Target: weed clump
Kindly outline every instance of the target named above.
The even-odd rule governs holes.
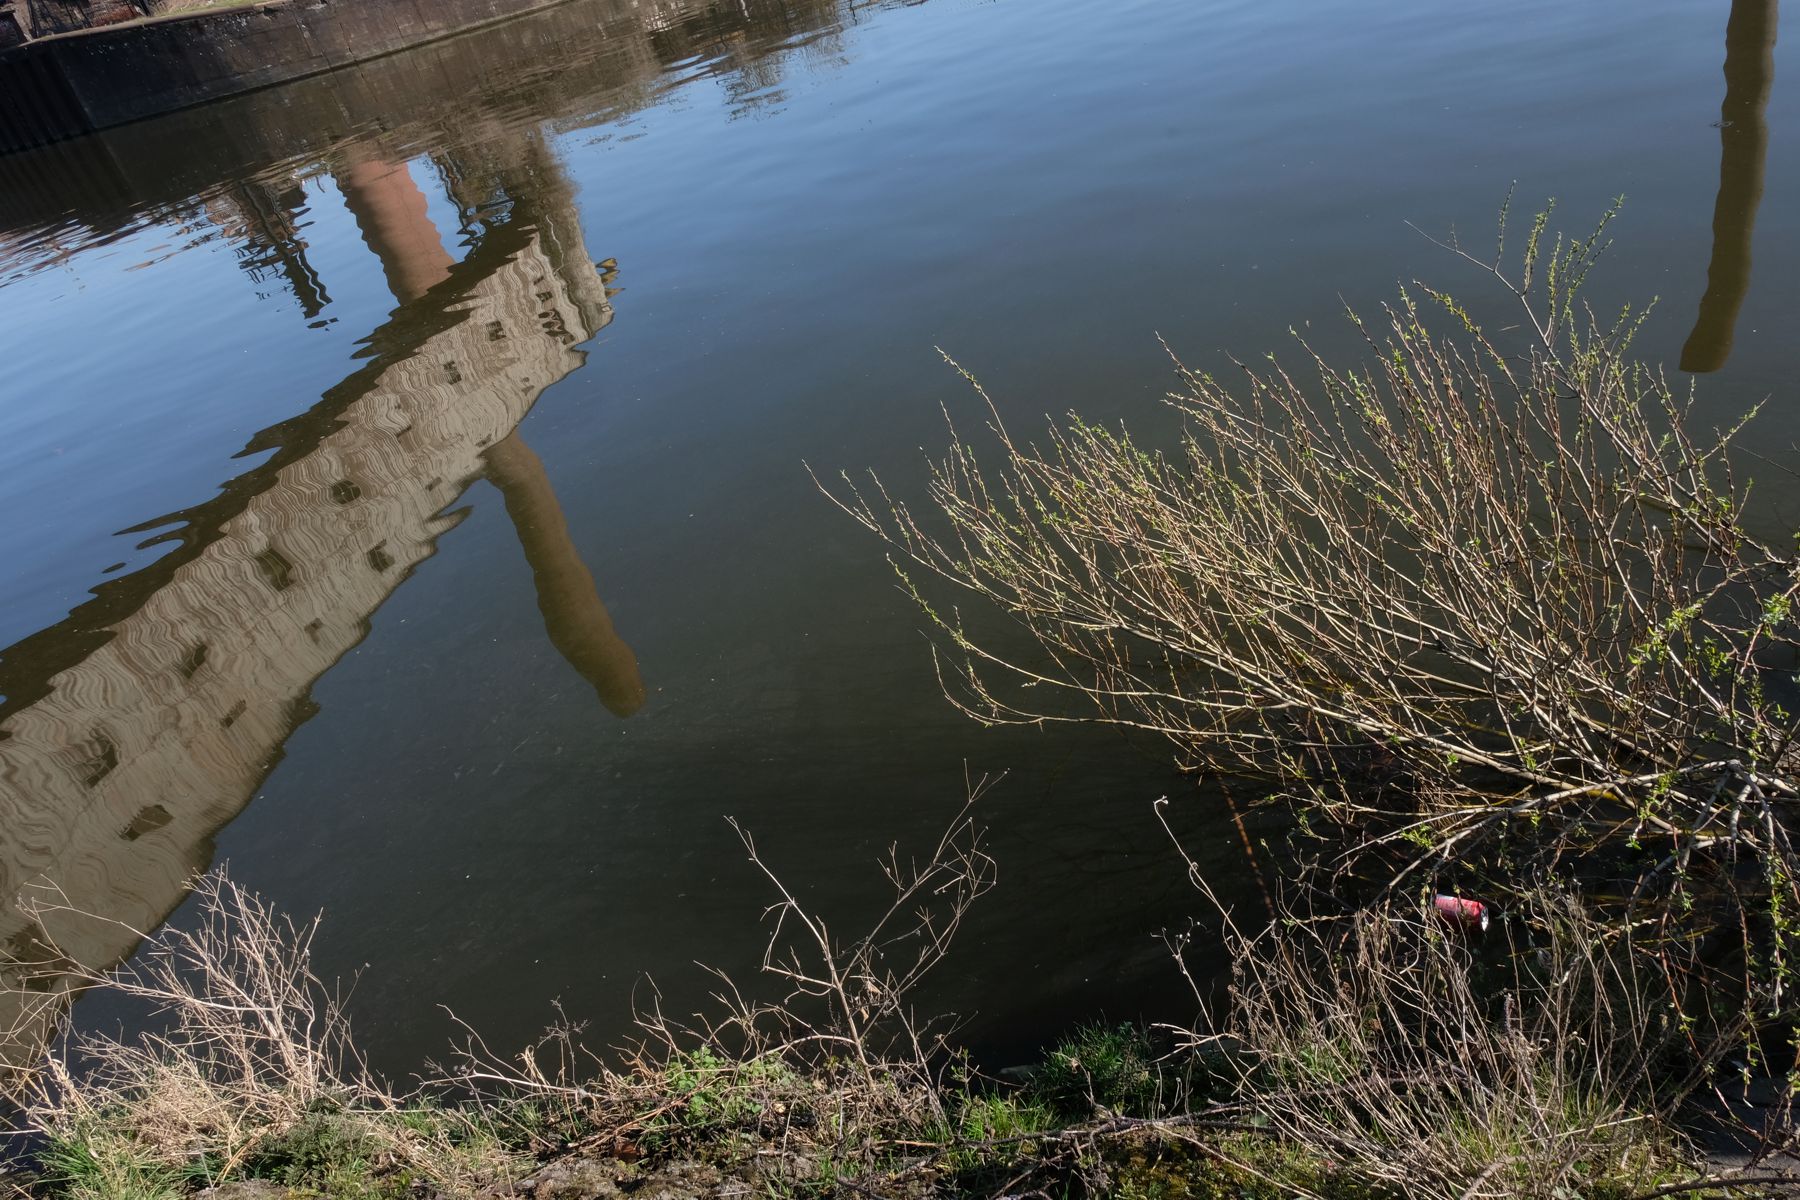
[[[1030,1090],[1066,1119],[1085,1119],[1098,1113],[1142,1117],[1158,1115],[1174,1102],[1174,1081],[1158,1061],[1149,1040],[1141,1030],[1129,1024],[1110,1025],[1094,1024],[1081,1027],[1056,1046],[1032,1076]]]
[[[217,881],[205,889],[211,942],[164,930],[160,947],[235,947],[228,961],[159,978],[205,1016],[207,1036],[166,1031],[145,1043],[86,1038],[53,1051],[27,1099],[26,1121],[44,1142],[32,1195],[57,1200],[175,1200],[230,1181],[265,1181],[298,1196],[365,1200],[642,1195],[740,1192],[810,1200],[852,1193],[905,1200],[1020,1194],[1188,1200],[1309,1195],[1327,1200],[1481,1196],[1634,1196],[1693,1178],[1695,1163],[1657,1116],[1629,1104],[1631,1043],[1602,1041],[1628,1014],[1605,1015],[1595,1000],[1623,995],[1604,946],[1553,942],[1513,984],[1510,1009],[1485,1009],[1471,955],[1440,928],[1405,915],[1364,913],[1347,926],[1312,920],[1249,936],[1226,930],[1237,959],[1235,997],[1217,1033],[1160,1047],[1133,1025],[1088,1025],[1052,1048],[1026,1085],[1007,1087],[938,1056],[808,1054],[807,1040],[728,1045],[721,1030],[687,1034],[653,1022],[664,1051],[641,1047],[624,1065],[574,1073],[572,1031],[559,1028],[511,1066],[473,1056],[443,1078],[455,1087],[397,1096],[365,1073],[336,1017],[309,1025],[270,1017],[327,1010],[289,989],[311,987],[303,945],[255,899]],[[280,1073],[284,1061],[313,1063],[304,1086]],[[245,1004],[199,1003],[233,988]]]
[[[1368,354],[1334,365],[1300,339],[1296,367],[1271,356],[1219,375],[1177,364],[1172,437],[1154,445],[1071,414],[1034,442],[1017,437],[979,384],[987,444],[957,434],[929,477],[930,512],[844,475],[831,498],[886,545],[902,585],[938,634],[937,668],[950,702],[983,723],[1100,722],[1166,739],[1180,765],[1293,814],[1297,867],[1268,939],[1240,938],[1232,998],[1191,1040],[1223,1052],[1239,1112],[1288,1146],[1315,1146],[1363,1177],[1408,1194],[1585,1195],[1602,1186],[1701,1186],[1660,1175],[1686,1162],[1673,1129],[1731,1075],[1765,1078],[1780,1095],[1767,1123],[1742,1131],[1761,1150],[1800,1149],[1790,1081],[1800,965],[1800,714],[1792,665],[1800,651],[1800,553],[1749,516],[1737,427],[1698,429],[1692,393],[1631,353],[1644,312],[1595,313],[1582,290],[1607,245],[1608,214],[1587,236],[1555,236],[1545,209],[1512,253],[1505,209],[1491,255],[1445,247],[1501,287],[1511,311],[1491,326],[1446,292],[1416,284],[1372,322],[1348,314]],[[1508,912],[1484,964],[1430,915],[1433,895],[1456,887]],[[1065,1070],[1060,1103],[1103,1106],[1100,1072]],[[976,617],[970,598],[1014,624],[1019,639]],[[1198,863],[1188,873],[1215,906]]]

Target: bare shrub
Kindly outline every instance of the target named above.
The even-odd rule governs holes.
[[[1795,723],[1767,690],[1765,660],[1794,644],[1795,559],[1749,536],[1725,457],[1730,434],[1698,440],[1687,427],[1688,401],[1627,355],[1637,319],[1602,325],[1575,307],[1576,292],[1600,250],[1599,234],[1540,253],[1541,215],[1518,283],[1501,274],[1537,334],[1522,358],[1507,354],[1447,294],[1424,289],[1467,336],[1462,344],[1442,337],[1404,293],[1365,367],[1339,370],[1307,352],[1314,380],[1244,366],[1239,389],[1180,366],[1181,391],[1168,397],[1187,429],[1175,456],[1144,452],[1123,432],[1070,419],[1041,449],[1015,441],[994,415],[1003,465],[985,472],[966,442],[933,468],[931,497],[950,521],[949,533],[930,532],[903,506],[850,489],[843,498],[854,517],[886,539],[904,575],[920,567],[1006,609],[1035,635],[1043,665],[996,656],[969,640],[954,612],[940,617],[955,653],[950,681],[971,714],[993,721],[1068,719],[1070,710],[993,686],[1009,678],[1089,701],[1100,717],[1173,735],[1193,764],[1291,784],[1316,775],[1315,753],[1337,753],[1349,742],[1390,747],[1416,779],[1462,796],[1676,790],[1707,794],[1713,759],[1741,757],[1761,787],[1789,796]],[[1540,265],[1549,279],[1541,307],[1534,291]]]
[[[1593,938],[1629,950],[1652,969],[1701,1070],[1734,1051],[1760,1067],[1758,1029],[1784,1029],[1793,1016],[1799,870],[1787,828],[1797,796],[1796,719],[1785,704],[1799,651],[1794,547],[1754,537],[1729,457],[1736,429],[1704,436],[1692,427],[1692,399],[1630,354],[1640,315],[1601,321],[1578,298],[1605,237],[1550,238],[1547,211],[1533,221],[1516,273],[1507,268],[1505,215],[1491,260],[1448,245],[1516,301],[1520,324],[1490,334],[1451,296],[1421,284],[1386,310],[1383,329],[1354,320],[1370,351],[1360,366],[1334,367],[1300,342],[1306,372],[1240,363],[1234,385],[1177,363],[1180,445],[1162,452],[1072,416],[1037,444],[1017,440],[987,402],[996,463],[961,438],[931,470],[932,517],[921,517],[876,481],[827,489],[850,515],[884,540],[903,583],[937,627],[939,673],[950,699],[981,722],[1101,721],[1164,735],[1188,768],[1253,781],[1311,822],[1336,821],[1326,872],[1410,888],[1453,868],[1502,895],[1573,875],[1589,890]],[[1024,650],[944,600],[933,579],[1028,633]]]

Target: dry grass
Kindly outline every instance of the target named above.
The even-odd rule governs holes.
[[[354,1046],[339,994],[314,974],[310,956],[319,921],[295,923],[217,872],[198,880],[192,915],[149,935],[133,960],[112,972],[83,974],[80,983],[138,1005],[143,1027],[133,1034],[65,1033],[14,1086],[24,1131],[42,1143],[47,1193],[87,1200],[158,1200],[233,1178],[262,1177],[343,1195],[503,1196],[544,1157],[589,1153],[629,1163],[697,1156],[756,1180],[813,1183],[881,1171],[902,1146],[920,1147],[957,1120],[940,1074],[950,1062],[942,1028],[914,1017],[906,995],[944,956],[968,906],[993,884],[994,870],[972,812],[984,780],[926,855],[913,860],[893,849],[882,867],[892,902],[868,930],[843,940],[766,867],[749,835],[740,831],[751,861],[776,889],[765,969],[776,998],[757,999],[723,976],[709,1012],[681,1022],[654,1008],[641,1018],[642,1038],[621,1053],[597,1054],[582,1047],[579,1028],[564,1021],[519,1055],[496,1054],[471,1028],[435,1075],[403,1093],[372,1074]],[[87,919],[52,900],[39,902],[68,919]],[[70,968],[50,946],[44,970]]]
[[[233,1177],[301,1131],[328,1120],[332,1136],[452,1192],[466,1191],[509,1170],[504,1154],[489,1154],[452,1121],[408,1122],[409,1105],[372,1075],[356,1050],[337,994],[312,972],[311,949],[319,921],[296,923],[219,873],[196,880],[194,918],[149,935],[133,960],[109,973],[83,973],[82,982],[135,1004],[144,1026],[136,1035],[66,1032],[14,1086],[26,1128],[49,1144],[52,1172],[63,1174],[73,1197],[155,1194]]]
[[[622,1058],[590,1055],[566,1022],[520,1056],[493,1055],[472,1031],[439,1077],[403,1097],[368,1073],[355,1049],[335,995],[314,976],[308,958],[317,923],[294,924],[218,875],[201,881],[197,920],[157,932],[133,966],[91,983],[148,1003],[161,1017],[143,1037],[82,1036],[54,1046],[23,1096],[26,1124],[46,1145],[39,1194],[91,1200],[168,1200],[231,1178],[262,1177],[332,1197],[513,1197],[547,1160],[594,1162],[620,1186],[739,1191],[777,1196],[1125,1195],[1134,1197],[1633,1196],[1692,1181],[1691,1157],[1665,1123],[1656,1062],[1677,1033],[1632,956],[1593,939],[1572,898],[1555,897],[1527,923],[1535,938],[1485,962],[1446,930],[1392,907],[1340,918],[1290,919],[1258,934],[1223,927],[1235,961],[1233,995],[1217,1026],[1193,1033],[1160,1063],[1130,1029],[1090,1029],[1056,1052],[1024,1090],[980,1082],[904,1005],[905,989],[945,955],[958,920],[994,876],[967,808],[922,861],[888,860],[894,904],[872,930],[842,942],[778,880],[768,969],[784,990],[780,1002],[754,1002],[727,984],[710,1019],[681,1024],[650,1012],[643,1041]]]
[[[779,994],[765,999],[719,972],[711,1010],[682,1019],[664,1012],[658,997],[638,1019],[642,1037],[619,1059],[582,1049],[576,1028],[560,1023],[541,1043],[516,1056],[497,1056],[471,1029],[434,1084],[537,1096],[574,1107],[597,1141],[636,1138],[657,1118],[693,1108],[687,1092],[748,1089],[768,1101],[758,1109],[780,1108],[769,1088],[774,1080],[813,1089],[828,1082],[835,1123],[844,1126],[905,1125],[946,1118],[936,1084],[948,1051],[946,1023],[917,1018],[908,999],[921,980],[943,960],[967,911],[994,883],[995,869],[973,810],[991,782],[971,782],[969,798],[924,857],[908,858],[892,847],[880,868],[892,895],[884,911],[865,929],[850,939],[836,936],[824,916],[805,906],[760,856],[752,836],[735,823],[750,862],[763,874],[778,898],[765,913],[771,927],[761,973],[778,985]],[[670,1075],[703,1077],[691,1088],[669,1087]]]
[[[1661,1075],[1682,1038],[1673,1013],[1640,959],[1591,938],[1592,923],[1569,896],[1547,896],[1531,923],[1535,942],[1481,955],[1434,914],[1396,904],[1335,918],[1285,919],[1252,936],[1226,924],[1233,957],[1232,994],[1218,1034],[1197,1038],[1200,1045],[1221,1045],[1236,1107],[1278,1141],[1321,1149],[1356,1176],[1407,1197],[1561,1197],[1605,1192],[1625,1197],[1701,1172],[1658,1100],[1685,1097]]]

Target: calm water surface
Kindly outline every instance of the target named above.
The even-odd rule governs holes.
[[[1170,794],[1199,854],[1235,894],[1252,894],[1236,830],[1157,750],[1102,734],[975,729],[942,702],[916,617],[874,545],[818,495],[805,469],[874,468],[909,496],[945,435],[940,404],[973,423],[972,399],[933,347],[977,371],[1017,426],[1071,409],[1166,431],[1161,334],[1193,364],[1283,347],[1293,326],[1327,350],[1352,350],[1339,303],[1371,305],[1416,275],[1479,293],[1479,282],[1405,224],[1487,238],[1502,195],[1558,196],[1577,224],[1628,196],[1599,300],[1660,300],[1643,348],[1695,371],[1705,413],[1722,420],[1769,395],[1756,448],[1785,463],[1800,433],[1791,398],[1800,297],[1800,62],[1774,38],[1775,2],[1214,3],[1197,0],[949,0],[887,5],[823,0],[575,0],[475,35],[0,163],[0,880],[7,894],[48,876],[80,905],[143,928],[176,914],[187,874],[216,862],[290,911],[327,911],[318,953],[326,975],[361,973],[355,1015],[380,1063],[405,1071],[445,1044],[444,1004],[505,1045],[541,1027],[557,997],[603,1041],[621,1035],[651,976],[677,1011],[704,999],[696,960],[750,973],[765,895],[723,818],[737,816],[803,894],[850,928],[877,895],[876,854],[935,832],[974,774],[1010,771],[986,802],[1001,878],[925,1002],[973,1014],[969,1037],[1009,1054],[1077,1014],[1178,1015],[1178,987],[1155,934],[1193,908],[1149,805]],[[89,922],[47,932],[96,964],[130,952],[130,939]],[[27,954],[46,934],[8,906],[0,939]],[[1800,497],[1779,482],[1764,492],[1771,526],[1794,525]]]

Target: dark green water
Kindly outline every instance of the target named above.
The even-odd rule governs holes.
[[[753,974],[766,895],[723,818],[737,816],[801,893],[849,929],[878,895],[877,854],[936,833],[973,774],[1011,772],[985,802],[1001,876],[924,1003],[973,1014],[968,1036],[1005,1054],[1078,1015],[1181,1015],[1180,989],[1155,934],[1195,908],[1149,805],[1164,794],[1225,891],[1253,895],[1236,829],[1156,749],[1093,732],[977,729],[941,700],[915,615],[873,544],[819,496],[804,469],[875,468],[907,495],[946,438],[939,405],[972,422],[977,410],[934,346],[976,370],[1017,428],[1072,408],[1166,430],[1161,334],[1195,366],[1283,347],[1291,325],[1329,352],[1354,350],[1339,304],[1372,305],[1414,276],[1480,294],[1479,281],[1405,224],[1485,239],[1512,180],[1524,205],[1554,193],[1577,225],[1628,195],[1598,301],[1660,299],[1643,350],[1696,369],[1704,412],[1722,421],[1771,396],[1755,448],[1793,460],[1800,275],[1800,74],[1764,3],[1249,3],[938,0],[915,4],[576,1],[458,40],[0,163],[0,880],[7,896],[47,876],[80,906],[142,928],[170,915],[188,873],[216,862],[287,909],[328,914],[317,952],[324,974],[362,973],[353,1007],[379,1063],[406,1070],[445,1044],[444,1004],[506,1046],[542,1026],[555,999],[611,1041],[654,979],[677,1012],[704,1000],[699,961]],[[129,936],[72,920],[48,933],[99,964],[132,948]],[[1765,519],[1792,526],[1800,501],[1771,467]],[[14,905],[0,934],[20,954],[43,939]]]

